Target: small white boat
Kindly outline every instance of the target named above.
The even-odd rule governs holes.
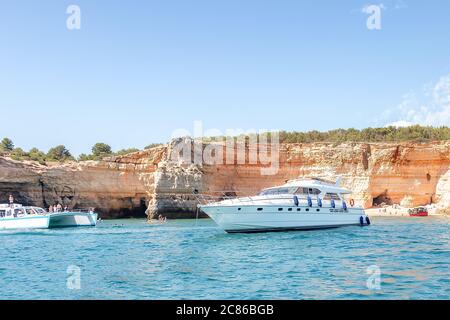
[[[20,205],[16,204],[11,205],[7,204],[0,204],[0,230],[27,229],[45,229],[49,228],[50,220],[50,216],[43,210],[38,214],[34,212],[31,214],[25,210],[25,208]]]
[[[362,207],[356,207],[354,201],[350,200],[348,205],[343,196],[352,193],[348,190],[339,186],[339,182],[335,183],[316,178],[312,179],[288,181],[285,185],[263,190],[256,196],[250,197],[230,199],[199,205],[199,209],[203,211],[228,233],[244,233],[278,231],[322,229],[356,225],[363,226],[370,225],[370,221]]]
[[[96,226],[98,218],[97,213],[91,212],[84,212],[80,211],[78,212],[62,212],[50,213],[50,221],[49,228],[59,228],[70,227],[91,226]]]
[[[98,214],[92,211],[82,211],[62,212],[48,213],[42,208],[30,206],[23,206],[19,204],[15,204],[11,205],[7,204],[0,204],[0,230],[19,229],[36,229],[59,228],[69,227],[92,226],[96,226],[98,218]]]

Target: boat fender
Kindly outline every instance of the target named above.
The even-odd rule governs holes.
[[[351,199],[350,202],[351,207],[354,207],[355,206],[355,202],[354,199]]]
[[[293,198],[295,206],[297,206],[298,208],[299,204],[299,200],[297,196],[294,196]]]
[[[368,217],[366,217],[366,222],[369,227],[371,224],[370,218]]]
[[[321,198],[318,198],[317,201],[319,207],[322,207],[322,202]]]
[[[308,206],[311,207],[312,207],[312,200],[310,196],[309,195],[307,199],[308,203]]]
[[[332,199],[331,202],[331,206],[333,209],[336,208],[336,204],[334,199]]]
[[[343,205],[343,208],[346,212],[348,208],[347,209],[347,205],[345,201],[344,201],[342,205]]]
[[[360,218],[360,225],[363,226],[364,226],[364,218],[362,215]]]

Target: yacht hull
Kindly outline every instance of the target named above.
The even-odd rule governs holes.
[[[56,213],[50,214],[50,220],[49,227],[52,228],[77,227],[80,226],[96,226],[98,217],[96,213],[70,212],[65,212],[61,213]]]
[[[49,228],[49,224],[50,218],[48,215],[43,215],[41,216],[31,216],[11,218],[0,218],[0,230],[28,229],[45,229]]]
[[[223,229],[229,233],[246,233],[269,232],[303,230],[310,230],[336,228],[346,226],[361,226],[361,218],[362,216],[363,225],[367,225],[366,215],[363,210],[356,209],[340,212],[330,212],[330,209],[321,209],[311,208],[310,211],[315,210],[314,214],[304,211],[308,208],[303,208],[301,213],[296,211],[297,208],[292,208],[292,211],[284,212],[278,212],[255,213],[256,207],[241,208],[241,212],[237,213],[231,211],[236,211],[236,208],[212,207],[204,206],[200,208]],[[283,211],[289,210],[289,208],[283,208]],[[315,211],[320,209],[320,212]]]

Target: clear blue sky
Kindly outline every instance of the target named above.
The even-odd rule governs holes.
[[[446,0],[416,1],[409,0],[349,1],[321,0],[302,1],[226,0],[180,1],[43,0],[2,0],[0,7],[0,110],[1,114],[0,137],[8,136],[25,149],[36,147],[45,150],[58,144],[64,144],[75,154],[89,152],[92,145],[100,141],[108,143],[115,149],[144,146],[153,142],[167,141],[175,129],[182,128],[192,130],[194,120],[202,120],[205,128],[219,128],[307,130],[376,126],[398,121],[448,125],[447,109],[450,98],[450,2]],[[367,15],[361,11],[364,5],[383,4],[381,31],[368,30],[366,26]],[[81,30],[69,31],[66,27],[66,7],[76,3],[81,9]],[[444,101],[437,102],[430,94],[430,87],[443,96]]]

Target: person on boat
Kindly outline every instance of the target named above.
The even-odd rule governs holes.
[[[57,212],[62,212],[62,206],[59,202],[57,205]]]
[[[54,212],[53,211],[53,207],[54,206],[50,205],[48,211],[50,213]]]
[[[64,208],[64,212],[68,212],[69,210],[68,211],[68,206],[65,206]]]
[[[9,198],[9,202],[11,209],[13,207],[14,199],[14,198],[10,193]]]

